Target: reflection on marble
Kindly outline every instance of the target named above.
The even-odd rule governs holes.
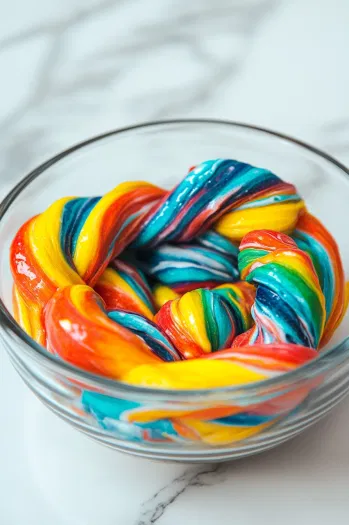
[[[110,129],[146,120],[177,117],[208,117],[238,120],[273,128],[308,141],[349,163],[349,75],[347,65],[349,6],[346,0],[153,0],[13,0],[4,4],[0,21],[1,96],[0,101],[0,196],[4,195],[18,180],[41,162],[72,144]],[[348,484],[347,443],[348,427],[348,402],[344,403],[330,418],[293,442],[262,456],[227,465],[195,466],[165,465],[119,455],[88,441],[47,412],[21,383],[5,356],[0,352],[0,393],[3,399],[13,399],[1,409],[5,429],[0,435],[0,451],[6,451],[0,474],[0,513],[7,523],[89,525],[151,525],[233,523],[248,525],[254,521],[261,523],[308,523],[327,524],[329,520],[348,523],[349,505],[344,489]],[[314,192],[322,182],[321,173],[316,172],[308,181],[309,190]],[[11,497],[16,489],[17,500]]]

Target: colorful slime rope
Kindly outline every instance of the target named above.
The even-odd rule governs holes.
[[[19,230],[12,243],[10,257],[11,268],[15,283],[14,300],[14,309],[16,317],[27,332],[40,343],[45,345],[45,327],[43,321],[43,309],[57,290],[73,284],[88,284],[93,287],[111,260],[119,255],[138,234],[143,217],[145,208],[165,194],[163,190],[145,182],[131,182],[120,184],[113,190],[102,197],[88,198],[75,198],[71,197],[60,199],[53,204],[44,212],[26,222]]]
[[[230,253],[223,253],[215,249],[204,246],[198,243],[184,244],[175,245],[167,244],[162,245],[151,251],[145,251],[141,256],[143,262],[142,266],[148,275],[177,292],[182,293],[200,288],[211,288],[221,283],[232,282],[240,278],[237,263],[238,248],[227,241],[231,245]],[[218,237],[221,237],[213,232],[209,232]]]
[[[340,255],[334,239],[321,223],[308,213],[294,186],[284,182],[272,172],[233,160],[217,159],[204,162],[190,170],[186,177],[170,192],[144,182],[124,182],[104,196],[88,198],[71,197],[60,199],[20,228],[11,246],[10,260],[14,283],[13,300],[15,317],[27,333],[60,358],[84,370],[143,387],[187,390],[239,386],[271,378],[292,370],[314,358],[318,348],[328,342],[345,313],[348,297]],[[311,389],[307,385],[250,405],[224,404],[165,406],[110,397],[100,392],[83,391],[82,406],[104,427],[120,436],[141,441],[200,441],[212,444],[222,444],[245,438],[266,428],[299,405]]]
[[[319,280],[309,255],[298,249],[296,243],[287,235],[268,230],[256,230],[246,235],[240,244],[239,265],[242,278],[257,286],[256,298],[251,313],[256,324],[249,332],[245,333],[234,341],[234,345],[281,342],[297,344],[314,348],[318,347],[324,328],[326,314],[324,297],[320,285]]]
[[[211,403],[208,407],[199,406],[195,409],[195,402],[178,406],[147,404],[111,397],[88,391],[84,393],[82,399],[85,410],[93,415],[102,427],[129,439],[137,441],[150,441],[201,442],[211,445],[222,445],[242,440],[262,431],[295,408],[305,399],[309,392],[311,386],[304,386],[280,395],[272,395],[270,400],[247,406],[221,404],[217,406]],[[205,384],[207,388],[221,386],[242,385],[271,378],[291,371],[314,358],[317,354],[315,350],[294,345],[277,344],[272,346],[256,345],[239,349],[231,349],[219,351],[203,358],[173,363],[146,364],[132,369],[124,378],[130,384],[156,388],[173,388],[196,389]]]
[[[299,218],[296,228],[293,233],[293,238],[299,248],[310,255],[319,279],[320,285],[324,295],[326,308],[326,322],[324,332],[321,339],[321,345],[325,345],[330,339],[343,318],[348,304],[349,294],[349,283],[345,283],[344,272],[338,247],[335,241],[331,235],[321,223],[321,222],[308,212],[304,212]]]
[[[252,303],[251,299],[254,295],[254,288],[247,283],[242,282],[237,284],[225,285],[213,290],[199,289],[188,292],[181,297],[167,302],[155,316],[155,320],[185,359],[189,359],[230,347],[235,337],[249,328],[252,324],[250,314]]]
[[[155,313],[155,307],[152,293],[145,276],[139,269],[129,263],[115,259],[109,265],[95,284],[94,289],[101,296],[105,303],[107,310],[128,310],[142,315],[151,320]]]
[[[75,365],[93,372],[119,379],[130,369],[146,360],[146,362],[170,361],[179,359],[179,354],[162,333],[160,328],[151,321],[138,314],[121,310],[105,311],[103,302],[98,294],[91,288],[85,285],[72,285],[58,291],[49,302],[45,310],[45,323],[47,331],[47,346],[49,350]]]
[[[151,208],[134,243],[136,247],[155,246],[165,242],[187,242],[204,233],[212,226],[217,231],[232,240],[239,241],[249,231],[262,227],[288,232],[294,229],[300,210],[305,206],[292,184],[285,183],[273,173],[235,160],[217,159],[204,162],[193,168],[185,178],[178,185]]]

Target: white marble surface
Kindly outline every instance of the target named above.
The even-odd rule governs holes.
[[[150,119],[181,116],[214,117],[245,121],[273,128],[297,136],[325,149],[345,162],[349,162],[349,99],[348,44],[349,5],[347,0],[195,0],[13,0],[2,5],[0,20],[0,139],[0,191],[2,195],[31,168],[60,150],[91,135],[124,125]],[[349,481],[348,437],[349,433],[349,400],[345,402],[326,419],[308,432],[276,450],[258,457],[225,465],[191,466],[155,463],[125,456],[103,448],[77,433],[46,410],[28,391],[1,352],[0,357],[0,385],[2,429],[0,435],[0,523],[35,525],[150,525],[235,523],[239,525],[254,523],[315,524],[349,523],[348,485]]]

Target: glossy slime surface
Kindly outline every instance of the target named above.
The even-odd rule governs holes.
[[[318,347],[324,328],[326,312],[325,307],[325,301],[317,275],[309,255],[298,249],[296,243],[286,235],[268,230],[255,230],[245,236],[240,245],[239,266],[242,278],[257,286],[256,299],[251,312],[256,325],[250,331],[234,341],[234,345],[245,344],[282,342],[293,343],[314,348]]]
[[[20,228],[11,246],[10,261],[14,280],[13,299],[14,315],[24,330],[51,353],[84,370],[137,386],[164,389],[190,390],[235,387],[261,381],[289,372],[315,358],[319,349],[329,341],[344,315],[348,301],[348,291],[337,244],[323,225],[307,211],[295,188],[268,170],[230,159],[214,159],[195,166],[173,190],[167,191],[145,182],[124,182],[102,197],[70,197],[59,199],[45,211],[29,220]],[[295,409],[308,396],[312,383],[276,393],[248,405],[213,402],[206,406],[144,403],[81,388],[81,405],[102,427],[122,438],[143,442],[199,441],[216,446],[247,438],[265,429]]]
[[[254,295],[254,288],[247,283],[242,282],[228,285],[210,290],[200,289],[185,293],[182,297],[166,302],[155,316],[155,320],[185,359],[203,356],[204,354],[231,347],[235,337],[249,328],[252,323],[250,312]]]

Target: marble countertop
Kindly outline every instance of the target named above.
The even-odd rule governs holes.
[[[0,166],[0,194],[4,195],[20,178],[41,162],[73,143],[110,129],[146,120],[177,117],[210,117],[237,120],[272,128],[296,136],[324,149],[344,162],[349,162],[349,73],[347,68],[349,8],[347,0],[128,0],[13,0],[3,6],[0,21],[0,65],[1,69],[0,126],[1,147]],[[101,447],[70,428],[50,413],[29,392],[12,368],[6,356],[0,352],[0,396],[6,402],[2,404],[2,431],[0,435],[0,515],[4,524],[49,525],[150,525],[235,523],[240,524],[308,524],[349,523],[348,485],[349,481],[349,400],[345,401],[323,421],[291,442],[263,455],[227,464],[194,466],[158,463],[126,456]]]

